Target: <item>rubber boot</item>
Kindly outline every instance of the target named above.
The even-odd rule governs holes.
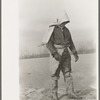
[[[58,89],[58,80],[52,80],[52,100],[59,100],[58,97],[58,93],[57,95]]]
[[[66,87],[66,92],[69,98],[73,99],[77,99],[77,97],[74,92],[74,88],[72,76],[71,77],[70,73],[66,73],[68,74],[65,74],[64,79]]]

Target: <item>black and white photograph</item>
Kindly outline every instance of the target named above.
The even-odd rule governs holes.
[[[98,0],[19,0],[18,9],[18,15],[19,13],[18,19],[19,25],[18,29],[19,35],[19,71],[19,100],[97,100],[98,92],[98,56],[97,58],[98,52]]]

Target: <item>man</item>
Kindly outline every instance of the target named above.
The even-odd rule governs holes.
[[[62,71],[64,78],[64,79],[66,86],[66,94],[71,98],[77,98],[77,97],[74,92],[73,80],[71,74],[71,57],[69,52],[68,49],[69,48],[72,52],[75,58],[75,62],[79,59],[76,49],[72,40],[72,38],[69,30],[65,25],[70,22],[69,19],[67,20],[66,13],[65,16],[66,18],[62,19],[57,19],[57,23],[55,24],[50,25],[50,27],[52,31],[49,31],[52,33],[49,33],[48,37],[49,37],[46,41],[46,46],[48,49],[50,53],[50,69],[51,73],[52,85],[52,99],[55,100],[59,100],[58,97],[58,93],[57,95],[58,89],[58,82],[60,71]]]

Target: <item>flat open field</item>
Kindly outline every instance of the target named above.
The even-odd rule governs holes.
[[[25,90],[26,88],[27,92],[29,89],[31,92],[35,89],[50,89],[51,87],[50,73],[49,68],[49,58],[47,57],[45,58],[40,58],[30,59],[26,59],[20,60],[19,68],[20,70],[20,78],[19,76],[20,82],[20,88],[21,90]],[[72,55],[72,72],[74,83],[75,91],[77,91],[77,90],[81,92],[84,90],[84,93],[88,93],[85,95],[87,95],[91,94],[86,92],[87,91],[91,92],[92,90],[96,90],[96,85],[97,87],[96,83],[97,79],[96,75],[97,77],[97,70],[96,59],[96,55],[95,53],[93,54],[87,54],[79,55],[80,58],[78,62],[74,62],[74,58]],[[59,88],[64,88],[64,83],[62,73],[61,73],[59,81]],[[91,97],[93,97],[95,96],[96,92],[96,91],[94,95],[93,93]],[[41,99],[35,99],[38,100],[43,100]],[[48,100],[50,99],[46,99],[44,100]],[[87,99],[90,99],[90,96],[89,98]],[[29,99],[24,99],[27,100]],[[94,100],[96,99],[91,99]],[[62,98],[61,100],[63,100]]]

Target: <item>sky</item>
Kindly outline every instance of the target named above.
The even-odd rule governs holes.
[[[98,24],[98,0],[20,0],[19,3],[19,34],[20,42],[19,40],[20,50],[21,52],[26,51],[39,52],[39,50],[38,45],[40,44],[44,34],[45,34],[47,29],[48,29],[48,26],[57,15],[59,15],[59,13],[61,10],[65,10],[67,13],[69,17],[70,21],[70,23],[65,26],[68,27],[72,35],[73,40],[75,43],[76,44],[82,41],[86,42],[91,41],[95,42],[97,34],[98,28],[97,30]]]

